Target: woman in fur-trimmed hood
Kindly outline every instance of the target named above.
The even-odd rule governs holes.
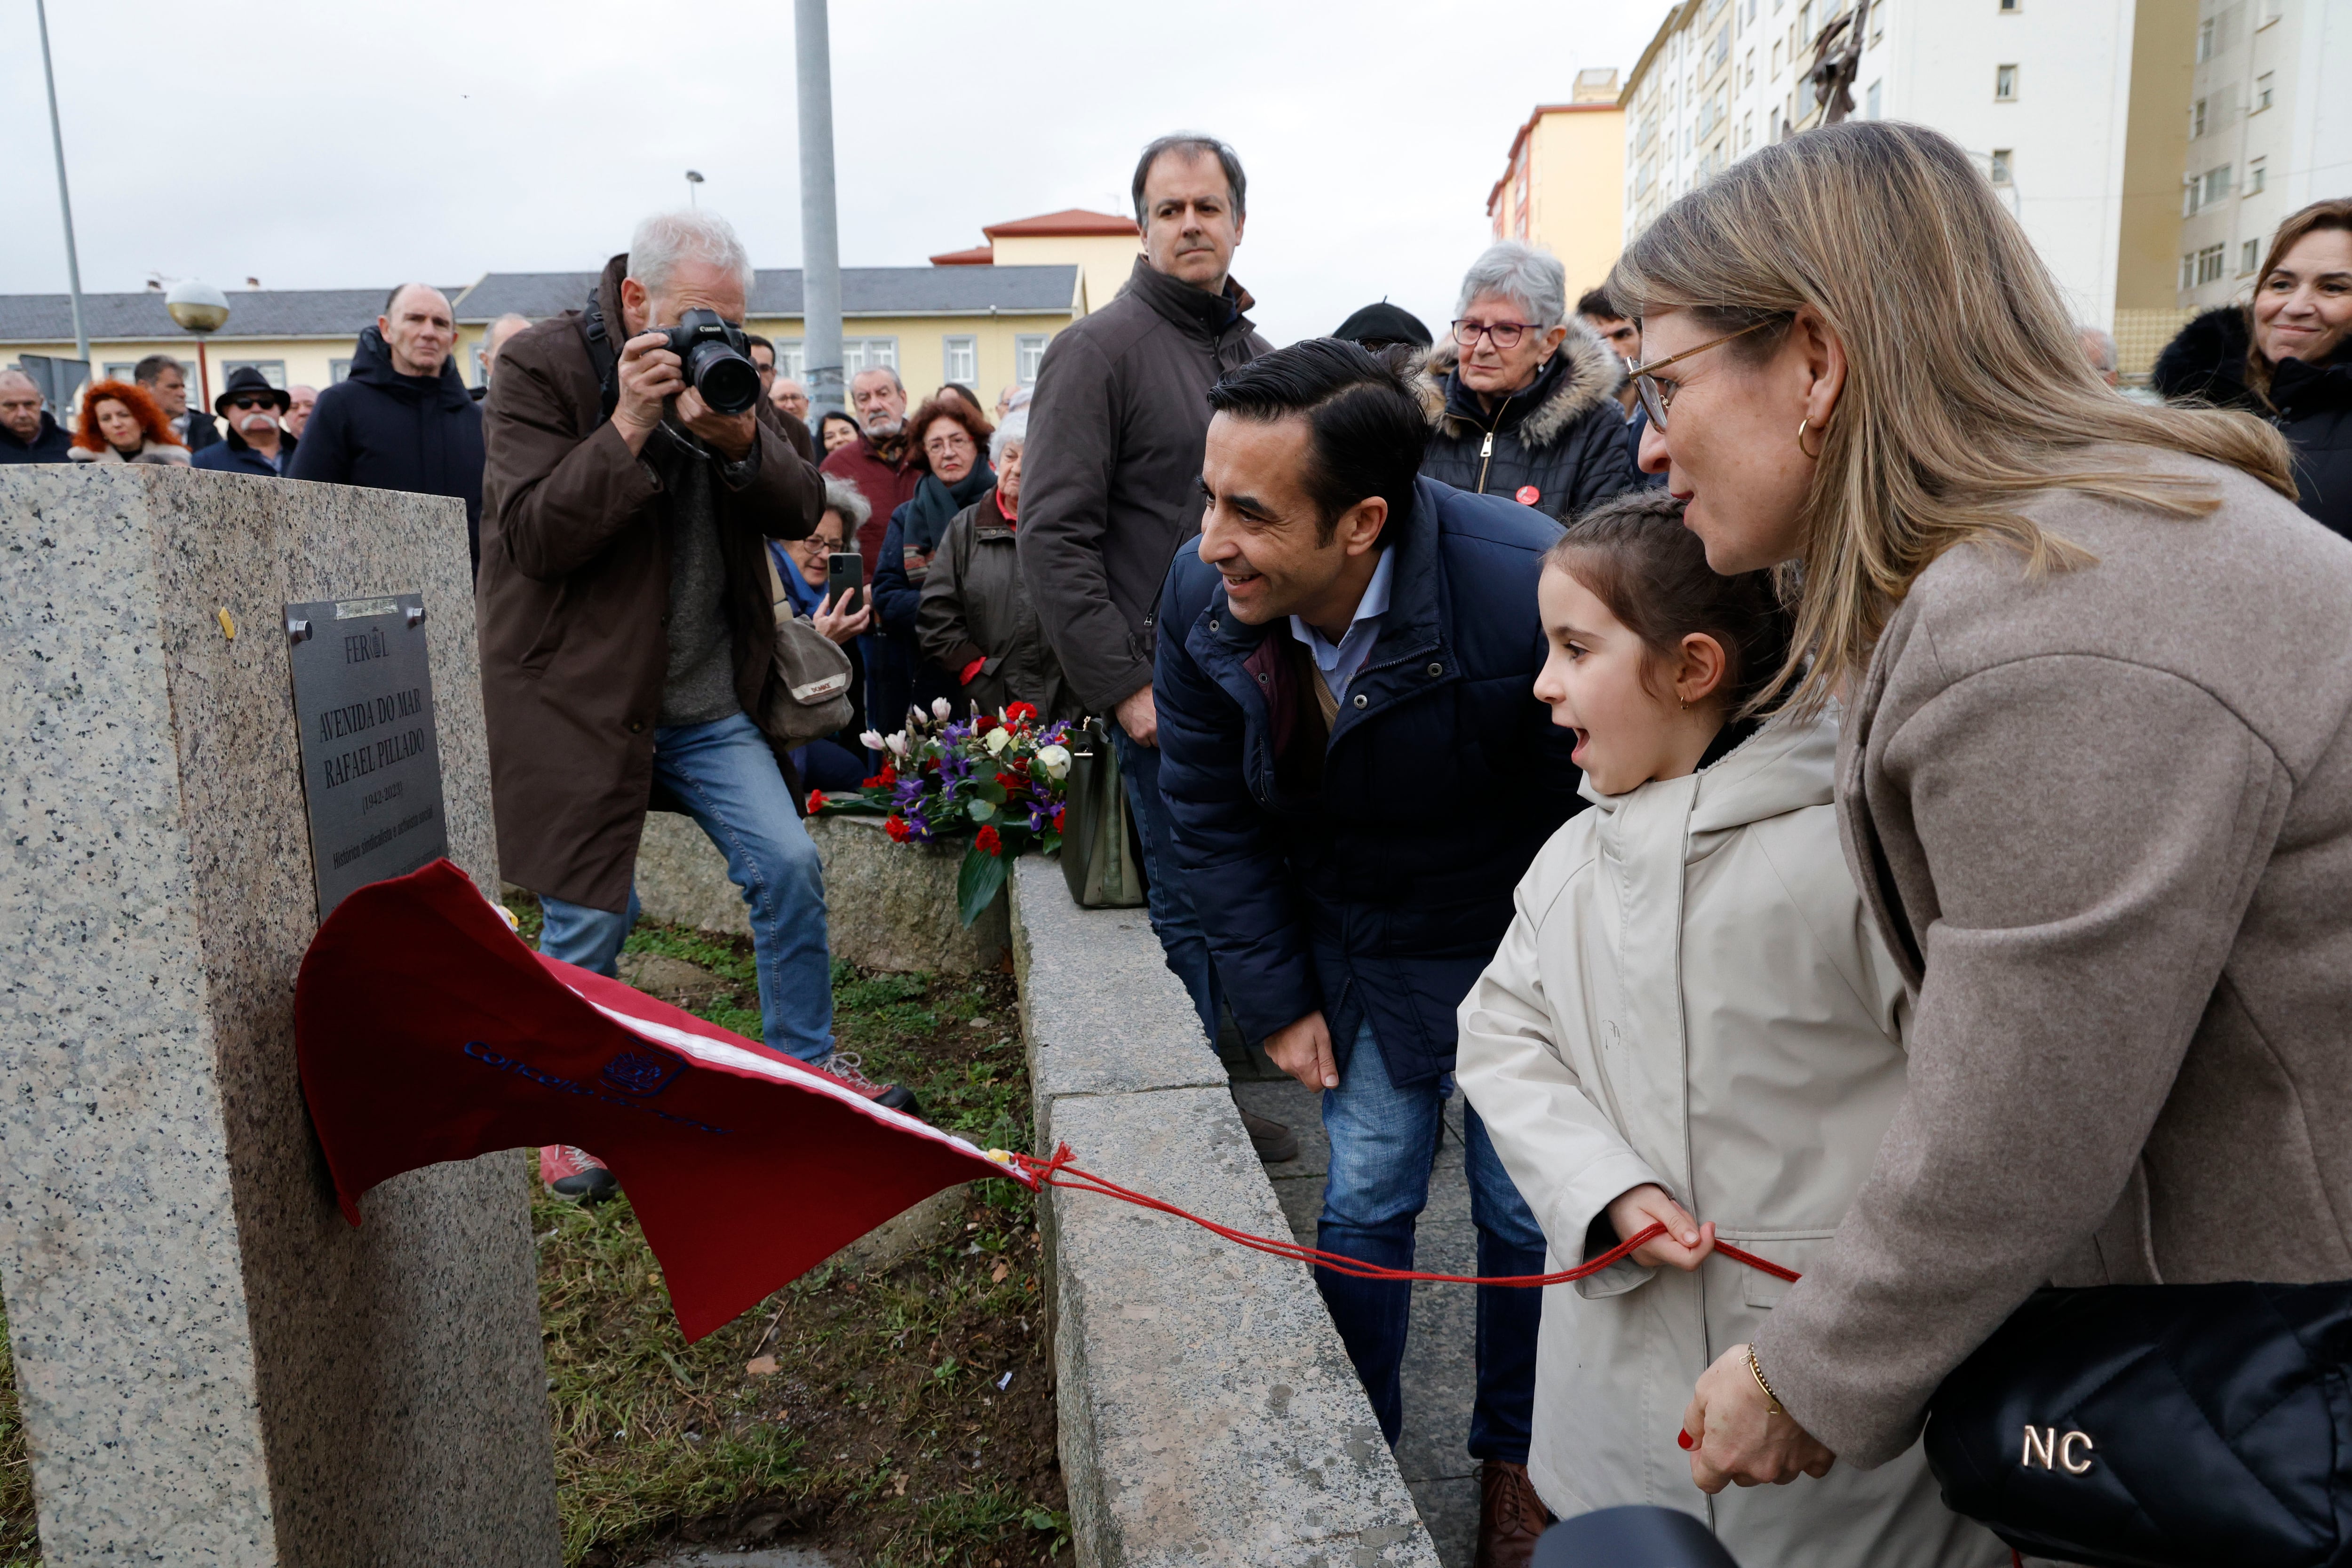
[[[1624,377],[1620,360],[1568,312],[1564,269],[1558,260],[1518,241],[1503,241],[1483,253],[1465,276],[1450,341],[1441,342],[1426,361],[1421,384],[1434,429],[1422,468],[1425,476],[1465,490],[1510,497],[1563,521],[1639,481],[1624,439],[1623,413],[1613,395]]]

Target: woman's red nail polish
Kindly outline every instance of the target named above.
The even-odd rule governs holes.
[[[1696,1446],[1691,1435],[1686,1431],[1678,1431],[1677,1438],[1678,1446],[1685,1451],[1692,1450]]]

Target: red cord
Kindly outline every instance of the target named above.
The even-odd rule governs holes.
[[[1270,1255],[1291,1258],[1344,1275],[1369,1279],[1536,1288],[1578,1281],[1610,1268],[1665,1230],[1664,1224],[1653,1225],[1603,1254],[1572,1268],[1549,1274],[1507,1277],[1481,1277],[1402,1270],[1369,1264],[1290,1240],[1281,1240],[1243,1232],[1195,1215],[1170,1203],[1135,1192],[1075,1166],[1068,1144],[1062,1143],[1049,1161],[1017,1152],[1005,1153],[1004,1160],[1042,1184],[1096,1194],[1189,1221],[1229,1241]],[[1716,1254],[1790,1283],[1799,1279],[1799,1273],[1718,1240]]]

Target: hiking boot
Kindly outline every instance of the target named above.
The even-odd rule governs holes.
[[[540,1152],[541,1180],[553,1194],[592,1205],[616,1196],[620,1191],[616,1179],[601,1161],[574,1145],[542,1146]]]
[[[1265,1163],[1277,1163],[1297,1159],[1300,1146],[1296,1133],[1286,1125],[1258,1115],[1241,1106],[1236,1100],[1236,1107],[1258,1157]]]
[[[922,1115],[919,1102],[912,1092],[902,1085],[877,1083],[866,1077],[862,1068],[862,1058],[855,1053],[835,1051],[816,1069],[846,1085],[878,1105],[916,1117]]]
[[[1524,1568],[1531,1560],[1538,1538],[1554,1519],[1534,1489],[1524,1465],[1489,1460],[1482,1462],[1480,1472],[1481,1503],[1479,1528],[1473,1568]]]

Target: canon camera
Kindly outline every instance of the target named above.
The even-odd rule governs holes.
[[[748,355],[748,343],[743,331],[706,307],[685,310],[678,324],[667,330],[667,347],[680,357],[683,375],[713,412],[737,416],[755,408],[761,391],[758,369]]]

